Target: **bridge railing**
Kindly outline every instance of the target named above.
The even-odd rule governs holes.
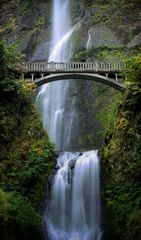
[[[119,62],[107,63],[95,61],[93,62],[27,62],[23,63],[23,72],[40,72],[44,73],[63,72],[117,72],[124,68],[125,66],[123,62]]]

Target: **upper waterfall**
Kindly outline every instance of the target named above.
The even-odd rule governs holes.
[[[54,0],[53,3],[53,23],[52,40],[50,52],[52,52],[52,50],[59,42],[66,33],[71,29],[72,25],[70,15],[70,11],[69,0]]]
[[[44,126],[46,128],[51,139],[55,144],[57,150],[69,150],[71,147],[71,142],[73,142],[73,138],[78,130],[78,115],[76,110],[74,107],[75,103],[75,99],[70,102],[69,98],[69,94],[70,82],[65,80],[66,81],[61,81],[44,85],[40,90],[37,97],[37,101],[40,106],[40,110]],[[75,43],[74,33],[80,28],[81,22],[72,27],[70,16],[70,9],[68,0],[54,0],[53,11],[53,29],[51,47],[50,52],[49,61],[62,62],[69,61],[73,55],[73,51]]]

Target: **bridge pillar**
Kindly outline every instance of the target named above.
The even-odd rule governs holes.
[[[40,74],[41,76],[42,79],[44,76],[44,74]]]
[[[97,72],[99,68],[98,63],[99,62],[95,62],[95,69]]]
[[[108,78],[108,74],[105,74],[106,78]]]
[[[36,74],[31,74],[32,81],[34,81],[34,75]]]
[[[116,79],[116,83],[118,80],[118,76],[119,75],[115,74]]]
[[[21,79],[24,80],[24,73],[22,73]]]

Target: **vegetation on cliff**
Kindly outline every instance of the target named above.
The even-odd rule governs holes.
[[[33,239],[38,239],[38,232],[41,227],[41,210],[39,206],[45,195],[47,177],[54,164],[54,148],[50,142],[47,135],[44,131],[33,103],[33,95],[34,87],[31,83],[27,84],[21,80],[17,80],[19,77],[21,57],[16,51],[14,46],[6,46],[0,41],[0,93],[1,97],[0,108],[0,150],[1,154],[0,159],[0,239],[6,240],[27,239],[31,239],[31,234]]]
[[[140,186],[141,176],[141,115],[140,111],[141,101],[141,61],[139,56],[131,61],[130,65],[128,89],[121,105],[119,94],[115,94],[114,90],[108,89],[104,86],[93,83],[79,84],[77,82],[75,86],[74,97],[77,93],[79,100],[79,109],[82,122],[83,134],[79,145],[82,149],[87,148],[101,147],[103,140],[103,135],[107,134],[105,142],[106,146],[103,152],[102,169],[103,183],[103,198],[106,205],[105,238],[109,240],[141,240],[141,190]],[[34,106],[32,102],[34,86],[30,84],[26,84],[22,81],[18,80],[19,76],[21,56],[15,52],[15,47],[5,47],[1,42],[0,47],[0,94],[1,98],[0,109],[0,149],[1,153],[0,160],[0,238],[3,240],[29,240],[38,238],[37,231],[40,227],[41,223],[41,217],[39,209],[39,205],[45,193],[45,185],[48,174],[53,165],[54,155],[53,147],[50,143],[46,134],[43,130]],[[95,37],[95,33],[99,33],[101,25],[108,28],[101,27],[102,35],[98,35],[97,40],[101,44],[88,51],[84,50],[76,54],[75,59],[78,60],[96,59],[102,61],[111,61],[125,58],[138,53],[139,49],[140,35],[140,0],[121,1],[117,0],[82,0],[78,1],[74,0],[73,15],[74,22],[78,22],[82,17],[84,20],[80,38],[82,43],[81,50],[85,49],[88,36],[88,29],[96,27],[96,29],[91,29],[94,43],[96,42]],[[49,45],[43,44],[50,40],[50,6],[51,1],[39,1],[3,0],[0,3],[1,10],[0,13],[0,34],[2,38],[9,42],[18,42],[20,50],[25,53],[26,59],[34,57],[37,49],[44,45],[43,50],[36,55],[36,60],[41,60],[42,54],[46,60],[48,53]],[[115,40],[113,47],[107,40],[107,28],[113,31],[120,43],[120,47]],[[120,106],[117,114],[117,107],[120,103]],[[104,132],[101,126],[104,125]]]
[[[141,175],[141,114],[140,110],[141,102],[141,56],[131,58],[129,65],[128,78],[128,89],[125,95],[122,103],[119,107],[116,119],[114,125],[106,139],[106,146],[103,151],[102,166],[103,190],[103,196],[106,206],[106,230],[105,239],[136,240],[141,240],[141,185],[140,187]]]

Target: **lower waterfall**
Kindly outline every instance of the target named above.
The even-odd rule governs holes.
[[[96,151],[93,150],[82,153],[76,152],[78,153],[65,152],[60,154],[57,161],[57,167],[58,169],[54,179],[52,190],[52,194],[50,206],[49,211],[45,217],[45,220],[50,240],[101,240],[100,219],[100,192],[99,159]]]
[[[52,194],[49,206],[44,217],[46,225],[46,239],[55,240],[101,240],[100,219],[100,194],[99,171],[99,160],[97,155],[97,151],[92,150],[84,153],[74,152],[62,152],[57,159],[57,169],[52,188]],[[44,127],[47,131],[51,140],[55,145],[57,151],[68,151],[74,149],[79,141],[80,127],[79,107],[77,101],[77,88],[75,88],[74,96],[72,94],[74,87],[71,81],[67,80],[51,83],[49,83],[41,87],[38,93],[37,99]],[[78,42],[78,35],[80,27],[83,23],[82,19],[73,26],[71,21],[70,0],[53,0],[53,13],[52,18],[53,24],[50,54],[48,61],[51,62],[69,62],[73,57],[76,43]],[[90,47],[91,37],[89,32],[89,37],[87,46]]]

